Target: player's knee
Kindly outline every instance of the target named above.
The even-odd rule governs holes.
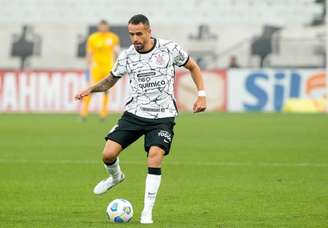
[[[103,160],[105,163],[109,163],[113,162],[117,158],[119,154],[122,150],[122,146],[114,141],[108,140],[106,143],[105,147],[103,151]]]
[[[153,147],[150,148],[148,155],[148,166],[151,167],[160,167],[161,165],[164,154],[164,150],[158,147],[153,146]]]
[[[107,163],[111,163],[111,162],[115,161],[116,157],[117,159],[117,154],[109,151],[104,150],[103,157],[103,162]]]
[[[114,150],[110,147],[106,146],[103,152],[103,161],[106,163],[110,163],[114,161],[115,161],[116,157],[117,159],[118,153],[118,152]]]

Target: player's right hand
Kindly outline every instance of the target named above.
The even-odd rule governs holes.
[[[90,89],[85,89],[87,90],[84,90],[75,95],[75,99],[78,100],[80,100],[84,97],[90,95],[91,92]]]

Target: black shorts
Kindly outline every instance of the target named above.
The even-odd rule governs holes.
[[[133,114],[125,111],[121,118],[118,122],[107,135],[104,140],[109,140],[109,139],[118,143],[122,146],[123,149],[127,147],[138,139],[144,134],[144,149],[148,153],[151,146],[157,146],[161,148],[165,151],[165,155],[169,154],[170,149],[172,142],[174,134],[173,129],[175,124],[174,117],[155,119],[151,119],[139,117]]]

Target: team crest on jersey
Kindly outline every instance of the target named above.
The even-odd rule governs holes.
[[[166,65],[168,60],[168,56],[165,55],[165,53],[160,53],[162,52],[158,53],[154,55],[154,59],[153,61],[156,65],[161,66],[161,67]]]
[[[106,45],[107,45],[111,46],[113,43],[114,42],[110,39],[107,39],[106,41]]]
[[[160,54],[162,53],[157,53],[159,54],[155,55],[156,61],[159,65],[163,65],[165,63],[162,55]]]

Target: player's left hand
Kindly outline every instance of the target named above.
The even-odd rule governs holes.
[[[206,101],[206,97],[204,96],[198,96],[198,97],[196,101],[193,106],[193,112],[196,113],[205,111],[207,107]]]

